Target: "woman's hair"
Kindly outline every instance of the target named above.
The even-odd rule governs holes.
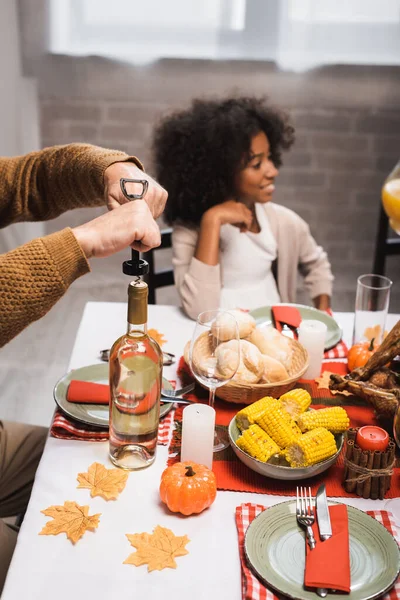
[[[251,139],[261,131],[265,133],[270,144],[271,158],[277,168],[281,165],[281,151],[290,147],[294,140],[294,129],[288,122],[288,118],[285,113],[270,106],[264,97],[232,97],[224,100],[195,99],[189,109],[176,112],[162,120],[155,129],[152,146],[156,180],[167,190],[169,195],[164,215],[168,224],[180,223],[190,226],[197,226],[206,210],[235,196],[234,181],[238,170],[243,163],[250,159]]]

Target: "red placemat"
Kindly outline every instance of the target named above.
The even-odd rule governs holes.
[[[216,475],[218,489],[234,491],[264,493],[291,496],[295,495],[297,481],[285,481],[269,478],[252,471],[238,459],[231,447],[214,454],[213,469]],[[350,418],[350,426],[355,428],[367,424],[378,424],[372,407],[363,400],[353,396],[345,396],[341,394],[332,395],[328,388],[319,388],[315,381],[300,380],[296,387],[301,387],[309,391],[312,398],[312,407],[319,408],[330,406],[344,406]],[[327,495],[335,497],[357,497],[356,494],[346,492],[342,486],[344,463],[344,453],[342,453],[334,465],[319,475],[306,480],[302,480],[302,485],[310,486],[314,496],[321,482],[326,483]],[[179,461],[181,441],[181,424],[183,407],[179,406],[175,412],[175,425],[169,449],[168,465]],[[239,404],[231,404],[216,398],[215,406],[216,412],[216,421],[218,425],[228,426],[232,418],[244,406]],[[400,463],[397,457],[390,490],[385,494],[386,499],[400,496]],[[323,370],[343,374],[347,373],[347,368],[344,363],[336,362],[328,362],[323,364]],[[188,399],[208,403],[208,392],[202,388],[196,387],[195,394],[187,395]],[[188,369],[182,357],[177,371],[184,383],[190,378]]]
[[[244,541],[246,530],[255,517],[265,510],[269,510],[263,506],[257,504],[245,503],[236,508],[235,516],[238,533],[239,550],[241,566],[242,600],[278,600],[283,596],[277,596],[269,589],[253,574],[246,561],[244,549]],[[386,511],[368,511],[367,514],[373,517],[386,527],[390,534],[399,542],[397,535],[397,530],[391,514]],[[400,599],[400,583],[397,581],[394,586],[388,593],[381,597],[384,600],[395,600]]]

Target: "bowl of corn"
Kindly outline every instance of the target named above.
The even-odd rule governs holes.
[[[349,418],[344,408],[337,406],[316,410],[310,408],[311,400],[310,394],[304,389],[298,388],[283,394],[279,399],[265,397],[239,411],[231,421],[229,427],[229,437],[232,448],[236,455],[247,467],[261,474],[275,479],[288,480],[297,480],[315,476],[326,470],[335,463],[343,447],[344,433],[349,428]]]

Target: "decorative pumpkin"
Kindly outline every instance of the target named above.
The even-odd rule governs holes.
[[[216,497],[217,488],[215,474],[205,466],[187,461],[185,462],[179,462],[165,469],[161,476],[160,489],[160,498],[168,507],[173,512],[177,512],[187,515],[201,512],[212,504]]]
[[[361,342],[356,344],[351,347],[348,353],[348,367],[349,371],[359,367],[363,367],[378,347],[374,345],[374,338],[372,338],[371,341]]]

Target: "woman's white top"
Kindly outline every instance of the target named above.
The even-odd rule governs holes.
[[[229,224],[221,226],[220,255],[221,278],[222,282],[220,304],[221,308],[234,308],[253,309],[263,305],[273,305],[280,302],[280,298],[275,279],[271,270],[272,264],[277,256],[277,243],[272,233],[266,212],[262,204],[255,204],[256,217],[260,227],[260,233],[241,232],[239,228]],[[238,266],[238,260],[242,262]]]

